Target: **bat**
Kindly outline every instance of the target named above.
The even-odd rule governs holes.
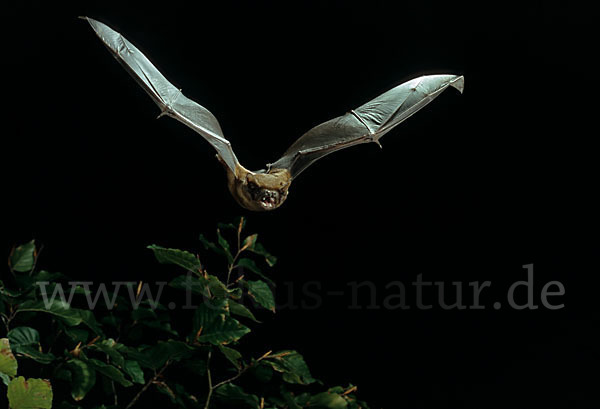
[[[217,150],[217,158],[225,167],[229,191],[240,206],[253,211],[268,211],[280,207],[287,198],[291,182],[314,162],[333,152],[356,145],[371,142],[380,145],[380,138],[425,106],[450,86],[463,93],[464,77],[450,74],[420,76],[397,86],[361,106],[335,118],[314,127],[294,142],[277,161],[266,165],[266,169],[251,171],[242,166],[235,155],[230,142],[226,139],[216,118],[207,109],[188,98],[165,78],[144,54],[119,33],[100,22],[88,17],[80,17],[88,22],[110,52],[148,94],[161,110],[159,117],[168,116],[182,122],[205,138]]]

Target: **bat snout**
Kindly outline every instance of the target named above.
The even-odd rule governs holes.
[[[261,193],[257,198],[263,208],[270,210],[280,205],[280,196],[279,192],[271,190],[264,189]]]
[[[282,194],[276,190],[258,186],[257,184],[251,182],[247,184],[247,191],[253,202],[261,208],[261,210],[271,210],[277,208],[282,202]]]
[[[230,191],[237,202],[243,207],[252,211],[267,211],[276,209],[284,202],[287,195],[287,189],[285,192],[260,186],[255,183],[237,179],[233,179],[231,184],[229,185]]]

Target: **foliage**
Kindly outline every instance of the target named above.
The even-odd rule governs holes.
[[[0,283],[0,311],[5,333],[0,340],[0,378],[11,409],[79,409],[83,408],[106,409],[143,407],[143,402],[172,402],[161,406],[186,409],[201,408],[313,408],[350,409],[367,408],[366,404],[355,399],[356,386],[324,388],[321,382],[313,378],[303,357],[295,350],[251,352],[245,351],[240,340],[252,331],[249,326],[260,323],[254,314],[275,312],[274,283],[258,267],[261,262],[272,267],[277,259],[265,250],[255,234],[243,237],[245,220],[241,218],[234,223],[218,224],[216,243],[200,235],[203,248],[225,258],[227,267],[220,276],[210,274],[203,266],[198,255],[186,251],[153,245],[148,247],[160,263],[174,266],[182,272],[169,282],[169,290],[180,296],[185,293],[186,307],[176,310],[173,302],[165,305],[141,283],[127,286],[128,299],[121,293],[96,293],[83,283],[69,287],[61,274],[36,271],[38,251],[33,241],[13,249],[9,256],[9,274]],[[181,328],[174,325],[184,313],[188,313]],[[233,281],[232,272],[240,273]],[[35,377],[18,376],[17,372]],[[192,307],[192,299],[199,304]]]

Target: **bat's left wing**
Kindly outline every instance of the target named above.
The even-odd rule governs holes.
[[[448,87],[453,87],[462,92],[464,84],[464,77],[455,75],[429,75],[413,79],[394,88],[356,109],[313,128],[293,143],[278,161],[269,165],[272,168],[289,170],[293,179],[297,176],[306,168],[317,160],[337,150],[364,143],[372,142],[379,143],[379,139],[385,134],[429,103]]]
[[[230,142],[225,138],[218,122],[212,113],[200,105],[184,96],[181,91],[170,83],[147,58],[144,54],[119,33],[102,23],[87,17],[80,17],[88,22],[111,53],[150,96],[162,111],[161,115],[167,115],[183,123],[203,136],[216,150],[219,156],[235,175],[239,163],[232,149]]]

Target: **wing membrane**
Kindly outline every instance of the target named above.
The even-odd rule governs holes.
[[[234,173],[239,163],[228,140],[224,138],[220,125],[212,113],[205,108],[183,95],[181,91],[169,82],[148,59],[144,54],[119,33],[102,23],[87,17],[82,17],[91,25],[95,32],[112,54],[148,94],[161,110],[161,115],[167,115],[183,123],[203,136],[217,151],[219,155]]]
[[[462,92],[464,85],[464,77],[455,75],[430,75],[416,78],[400,85],[384,93],[352,111],[314,127],[293,143],[278,161],[270,165],[273,168],[283,168],[288,169],[294,178],[315,161],[337,150],[364,143],[373,142],[378,143],[380,138],[399,124],[424,107],[448,87],[453,87]]]

